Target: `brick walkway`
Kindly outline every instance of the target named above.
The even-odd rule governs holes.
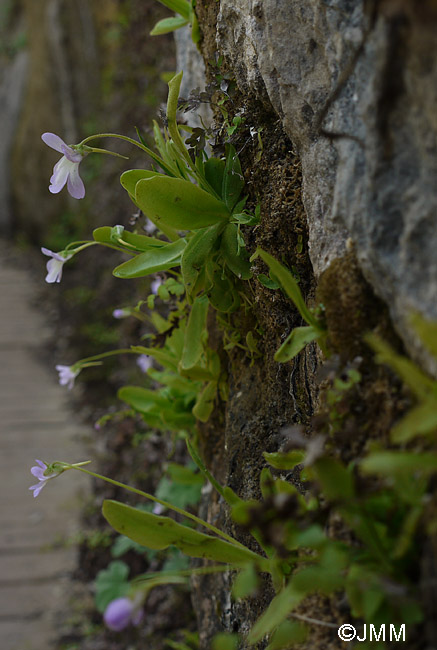
[[[42,313],[32,308],[31,301],[37,289],[36,282],[27,272],[11,264],[5,247],[1,244],[0,249],[0,642],[1,650],[46,650],[53,647],[55,617],[65,601],[70,573],[75,565],[75,549],[64,544],[77,529],[79,505],[79,491],[87,491],[88,478],[72,470],[47,485],[35,500],[27,487],[37,482],[29,473],[35,458],[47,461],[62,460],[73,462],[85,459],[79,440],[79,435],[85,433],[83,426],[74,421],[67,404],[67,391],[58,385],[56,372],[41,363],[42,344],[49,334],[48,325]],[[44,275],[38,281],[44,281]]]

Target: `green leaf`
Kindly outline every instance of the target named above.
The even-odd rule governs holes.
[[[278,452],[271,453],[263,452],[263,455],[266,461],[272,466],[277,469],[284,470],[292,470],[296,465],[300,464],[304,460],[306,453],[304,450],[295,450],[286,453]]]
[[[243,599],[254,594],[258,586],[259,580],[254,564],[250,564],[236,576],[232,589],[232,594],[235,599]]]
[[[190,2],[186,0],[158,0],[158,2],[166,7],[172,11],[178,13],[182,16],[188,20],[192,11]]]
[[[207,259],[213,251],[219,236],[223,228],[223,224],[219,223],[208,228],[198,230],[189,241],[182,255],[181,264],[181,270],[185,287],[189,295],[192,295],[199,275],[204,268]]]
[[[111,526],[118,532],[125,535],[140,544],[156,550],[162,550],[171,545],[175,546],[188,556],[207,559],[242,566],[258,557],[249,550],[184,526],[167,517],[160,516],[145,512],[113,500],[105,500],[103,504],[103,515]]]
[[[170,430],[189,429],[193,427],[195,423],[193,415],[189,411],[184,409],[182,403],[165,396],[159,391],[146,389],[141,387],[133,386],[123,386],[118,392],[118,397],[125,401],[137,411],[142,414],[148,425],[160,428],[167,426]]]
[[[291,645],[300,644],[305,641],[308,635],[308,628],[302,623],[298,621],[290,621],[286,620],[278,626],[273,635],[271,641],[265,650],[288,650]]]
[[[437,399],[437,384],[424,373],[410,360],[395,352],[391,346],[375,335],[368,335],[364,338],[376,353],[376,359],[378,363],[383,363],[389,365],[403,380],[420,399],[425,399],[430,395],[435,395]]]
[[[207,296],[199,296],[194,300],[185,330],[184,347],[180,365],[183,370],[189,369],[196,365],[200,359],[204,349],[204,341],[207,336],[206,324],[209,302]]]
[[[176,463],[170,462],[167,466],[167,471],[171,478],[173,482],[177,483],[181,485],[198,485],[203,486],[205,481],[204,476],[200,473],[196,472],[190,467]]]
[[[126,246],[126,252],[130,252],[131,250],[142,251],[147,251],[154,248],[158,248],[167,245],[167,242],[151,237],[130,232],[131,231],[123,230],[116,245]],[[94,240],[103,243],[113,245],[114,241],[112,233],[113,229],[109,227],[101,227],[93,230],[93,236]]]
[[[315,329],[319,331],[323,331],[319,322],[307,307],[304,300],[299,287],[295,279],[289,270],[287,269],[270,255],[261,249],[257,249],[257,253],[269,267],[274,276],[281,284],[285,292],[295,305],[304,320]]]
[[[264,274],[260,274],[256,277],[261,283],[264,286],[272,290],[276,290],[280,288],[280,284],[271,278],[267,276]]]
[[[247,258],[246,248],[238,246],[238,228],[236,224],[230,223],[224,227],[221,239],[221,252],[224,260],[233,273],[239,278],[246,280],[251,278],[252,274],[250,268],[250,263]]]
[[[226,143],[226,157],[224,174],[223,179],[222,197],[230,212],[232,212],[244,187],[244,178],[242,174],[241,165],[234,146]]]
[[[427,474],[437,471],[437,455],[430,453],[403,452],[397,451],[392,452],[388,451],[381,451],[372,453],[361,461],[361,466],[362,470],[367,473],[375,473],[387,476],[408,473],[420,472]]]
[[[296,590],[292,581],[271,601],[269,606],[262,616],[256,622],[248,636],[248,642],[252,644],[257,643],[265,636],[270,633],[288,617],[289,613],[299,605],[305,594]]]
[[[205,162],[204,167],[204,174],[207,181],[212,188],[220,198],[223,198],[222,194],[223,184],[223,179],[225,168],[225,161],[222,159],[211,157]]]
[[[157,172],[148,170],[140,169],[132,169],[134,170],[129,170],[123,173],[120,178],[120,182],[122,186],[129,194],[134,201],[135,197],[135,188],[137,183],[141,180],[148,179],[158,176],[162,177],[164,175]]]
[[[326,457],[322,457],[317,460],[314,465],[315,472],[318,480],[321,485],[324,495],[330,500],[336,500],[345,501],[352,500],[355,496],[355,492],[354,479],[351,473],[345,467],[342,463],[335,459]]]
[[[177,241],[158,248],[154,248],[140,254],[118,266],[113,271],[113,276],[123,279],[128,279],[142,277],[156,272],[170,269],[180,265],[182,254],[186,246],[186,242],[183,238]]]
[[[222,278],[222,273],[220,269],[217,269],[213,274],[212,280],[213,285],[209,291],[207,292],[211,305],[217,310],[224,313],[230,313],[236,311],[240,305],[240,299],[238,293],[235,289],[233,282],[226,276]]]
[[[122,597],[126,595],[129,589],[129,584],[128,580],[129,568],[123,561],[114,561],[109,564],[108,568],[99,572],[96,579],[96,605],[99,612],[104,612],[109,603],[116,598]]]
[[[168,131],[179,154],[185,160],[189,167],[192,167],[192,162],[189,154],[180,135],[176,119],[178,104],[178,100],[183,73],[182,71],[176,75],[168,82],[169,91],[167,103],[167,119]]]
[[[192,411],[193,415],[202,422],[207,422],[211,414],[214,407],[214,402],[217,390],[217,381],[210,381],[205,387],[199,395]]]
[[[176,17],[165,18],[157,22],[154,27],[150,33],[152,36],[156,35],[160,35],[172,32],[188,24],[188,20],[183,17],[174,16]]]
[[[226,223],[230,216],[224,203],[192,183],[183,179],[164,176],[155,176],[149,179],[140,180],[136,186],[136,201],[141,210],[159,227],[161,223],[176,229],[190,230],[202,228],[219,223]]]
[[[182,485],[169,480],[165,477],[163,477],[157,486],[156,497],[164,501],[170,502],[175,506],[184,509],[189,505],[195,505],[199,503],[203,482],[195,484],[188,484]]]
[[[390,435],[393,442],[399,444],[406,442],[420,435],[434,434],[437,429],[437,402],[431,399],[411,409],[393,428]]]
[[[410,318],[411,323],[423,343],[437,360],[437,323],[426,319],[420,313],[413,313]]]
[[[297,327],[290,333],[284,342],[276,352],[273,359],[278,362],[284,363],[292,359],[309,343],[320,337],[320,330],[310,326],[304,327]]]
[[[222,632],[215,635],[212,641],[212,650],[237,650],[239,644],[238,635],[236,634]]]

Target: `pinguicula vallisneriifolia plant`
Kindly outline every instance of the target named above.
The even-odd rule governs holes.
[[[269,254],[261,249],[257,249],[250,259],[254,261],[259,256],[270,268],[270,279],[263,275],[258,277],[262,283],[269,288],[276,288],[280,286],[288,297],[294,304],[302,318],[308,325],[294,328],[273,356],[276,361],[284,363],[293,359],[309,342],[316,341],[326,355],[326,345],[327,331],[323,321],[322,314],[317,314],[307,307],[297,282],[290,271]]]
[[[72,366],[59,366],[61,382],[71,387],[79,371],[86,366],[101,362],[104,357],[127,352],[151,356],[167,368],[166,381],[176,382],[170,376],[172,372],[196,383],[188,394],[198,393],[193,412],[198,419],[206,420],[211,412],[217,387],[225,391],[221,376],[218,355],[208,348],[206,322],[209,305],[220,312],[229,313],[238,309],[242,299],[242,281],[251,278],[250,265],[240,229],[241,224],[255,225],[259,218],[245,210],[246,197],[242,197],[244,182],[240,163],[234,147],[227,143],[224,158],[208,157],[203,149],[189,152],[181,136],[176,117],[182,73],[178,73],[169,83],[166,123],[163,134],[154,122],[155,151],[149,148],[140,137],[140,141],[116,134],[101,134],[85,138],[79,145],[67,146],[57,135],[44,134],[43,139],[50,146],[64,154],[54,170],[50,191],[59,192],[66,183],[71,194],[80,199],[85,193],[78,171],[80,162],[90,153],[111,153],[89,145],[94,138],[117,137],[127,141],[143,150],[162,171],[135,169],[122,174],[121,183],[134,203],[167,239],[127,231],[123,226],[97,228],[93,233],[94,241],[74,242],[58,253],[43,249],[44,253],[52,257],[47,266],[47,282],[60,282],[64,263],[78,252],[95,244],[100,244],[128,254],[132,258],[113,269],[117,278],[128,279],[163,273],[175,276],[177,287],[183,287],[184,295],[177,294],[177,313],[171,313],[171,322],[159,321],[159,334],[171,333],[172,356],[165,355],[161,348],[139,346],[126,350],[116,350],[79,361]],[[164,403],[155,398],[155,410],[151,405],[151,396],[145,389],[126,387],[120,395],[142,413],[151,415]],[[181,399],[186,404],[191,403],[191,398]],[[198,382],[203,382],[204,387],[200,392]],[[138,399],[140,390],[144,400]]]

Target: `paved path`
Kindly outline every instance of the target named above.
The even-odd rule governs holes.
[[[0,245],[0,650],[46,650],[53,646],[55,614],[66,600],[69,575],[75,564],[75,549],[64,544],[77,529],[79,503],[78,490],[86,491],[88,481],[86,476],[73,471],[67,472],[53,482],[47,484],[36,500],[27,488],[37,482],[29,473],[36,457],[45,461],[62,460],[73,462],[84,459],[78,436],[84,433],[83,426],[74,421],[68,408],[66,391],[58,385],[55,371],[41,363],[42,343],[48,340],[48,324],[43,314],[33,308],[31,302],[39,288],[29,273],[12,264],[4,245]]]

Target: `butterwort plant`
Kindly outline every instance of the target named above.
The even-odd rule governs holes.
[[[64,155],[55,167],[50,191],[59,191],[66,185],[73,197],[82,198],[82,182],[78,180],[78,167],[82,159],[90,153],[114,153],[88,145],[95,138],[110,137],[122,139],[143,150],[162,171],[138,169],[129,170],[121,175],[121,183],[134,203],[161,232],[168,240],[126,231],[122,226],[97,228],[93,234],[93,241],[75,243],[58,253],[45,250],[45,254],[52,256],[51,270],[46,277],[48,282],[60,282],[62,265],[76,253],[86,247],[96,243],[128,253],[133,258],[115,268],[113,272],[116,277],[130,279],[167,271],[180,267],[188,301],[192,303],[198,294],[205,294],[213,308],[225,313],[235,311],[240,305],[242,292],[239,281],[251,278],[250,266],[240,225],[255,225],[259,220],[259,213],[251,214],[245,210],[247,197],[242,196],[244,180],[239,159],[235,149],[230,143],[226,145],[225,157],[220,158],[208,157],[205,151],[189,152],[181,136],[176,118],[182,73],[178,73],[170,82],[167,109],[167,125],[163,132],[154,124],[155,151],[149,148],[140,137],[140,142],[119,134],[104,133],[87,137],[77,145],[66,145],[57,135],[43,134],[44,142]]]

